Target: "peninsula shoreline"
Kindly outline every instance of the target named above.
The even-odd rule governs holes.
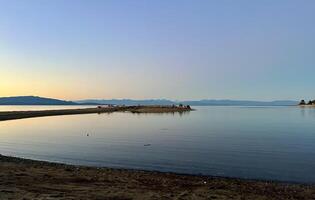
[[[177,113],[188,112],[194,110],[187,106],[142,106],[118,106],[106,107],[100,106],[92,108],[69,109],[49,110],[27,111],[0,111],[0,121],[12,120],[19,119],[39,117],[53,116],[66,115],[90,114],[97,113],[105,113],[120,112],[143,113]]]

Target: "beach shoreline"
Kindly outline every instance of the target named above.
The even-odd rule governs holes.
[[[119,200],[128,199],[232,199],[315,199],[315,186],[313,185],[288,183],[269,181],[249,180],[233,178],[216,177],[197,175],[190,175],[171,173],[152,171],[90,167],[78,166],[25,159],[0,155],[0,199],[97,199],[115,199]]]

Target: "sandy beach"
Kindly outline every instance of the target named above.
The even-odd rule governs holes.
[[[76,199],[109,199],[113,200],[142,199],[240,199],[256,199],[260,200],[281,199],[302,199],[306,200],[315,199],[315,186],[298,184],[282,183],[267,181],[243,180],[239,179],[197,176],[135,170],[118,169],[87,167],[83,167],[52,163],[2,156],[0,156],[0,199],[57,199],[61,200]]]

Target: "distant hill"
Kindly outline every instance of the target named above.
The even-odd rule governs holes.
[[[34,96],[18,96],[16,97],[4,97],[0,98],[0,105],[78,105],[77,103],[70,101],[65,101],[56,99],[46,98]]]
[[[185,101],[174,101],[163,99],[140,100],[124,99],[99,100],[94,99],[91,99],[87,100],[75,101],[78,103],[86,103],[105,104],[126,105],[162,105],[183,104],[187,104],[193,106],[288,106],[297,105],[299,101],[272,101],[268,102],[262,101],[253,101],[231,100],[207,100]]]

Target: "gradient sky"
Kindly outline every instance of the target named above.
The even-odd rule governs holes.
[[[72,100],[88,98],[133,98],[138,99],[149,98],[190,99],[206,99],[204,98],[262,100],[315,98],[315,0],[263,0],[259,1],[245,0],[117,0],[0,0],[0,96],[35,95]]]

